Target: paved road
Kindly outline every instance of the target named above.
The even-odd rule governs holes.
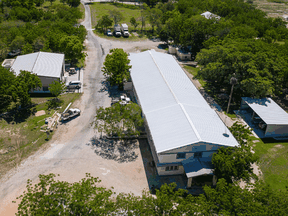
[[[102,90],[104,78],[101,69],[104,57],[98,39],[91,30],[88,30],[88,34],[86,42],[87,52],[86,66],[84,72],[84,93],[80,101],[76,102],[75,107],[79,107],[82,111],[79,117],[65,124],[59,126],[51,141],[47,144],[48,148],[40,150],[35,154],[27,159],[17,168],[13,170],[1,179],[0,184],[0,215],[14,215],[17,210],[17,205],[10,202],[18,196],[24,191],[27,179],[31,179],[35,183],[39,174],[55,173],[62,175],[57,179],[71,182],[78,181],[85,176],[85,173],[89,172],[95,177],[99,177],[102,181],[101,186],[110,187],[114,186],[117,193],[124,192],[132,192],[138,195],[141,195],[142,190],[148,187],[142,160],[140,152],[138,152],[139,157],[136,161],[129,163],[124,163],[120,164],[116,161],[106,160],[95,154],[94,150],[87,144],[94,135],[95,137],[95,132],[90,123],[92,122],[96,107],[103,106],[110,106],[111,100],[107,92]],[[88,29],[91,29],[91,21],[89,5],[85,5],[85,19],[82,24]],[[108,50],[111,44],[109,44]]]

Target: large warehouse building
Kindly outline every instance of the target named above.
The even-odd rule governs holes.
[[[18,56],[14,62],[11,66],[10,70],[14,72],[16,76],[19,75],[21,70],[29,71],[37,75],[40,79],[42,83],[42,88],[32,92],[42,93],[40,92],[49,92],[48,88],[51,83],[55,80],[62,81],[64,75],[65,67],[65,58],[64,54],[51,53],[45,52],[37,52],[35,53]]]
[[[132,67],[131,72],[131,77],[133,85],[133,89],[137,102],[141,107],[145,122],[145,126],[153,158],[157,168],[158,175],[169,175],[186,174],[188,181],[188,187],[190,187],[192,182],[192,178],[204,175],[213,175],[213,169],[211,161],[213,153],[220,147],[233,147],[238,146],[238,142],[226,127],[215,111],[210,107],[194,85],[176,61],[171,55],[151,50],[136,54],[130,54],[130,58]]]

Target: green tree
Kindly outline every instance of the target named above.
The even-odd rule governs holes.
[[[113,20],[108,17],[110,16],[106,15],[103,15],[100,20],[98,20],[96,28],[100,27],[104,33],[106,32],[108,27],[109,27],[113,24]]]
[[[85,178],[78,182],[70,183],[63,181],[55,180],[55,174],[43,175],[39,175],[40,182],[32,186],[32,180],[27,180],[27,191],[24,191],[24,194],[16,198],[21,200],[21,201],[18,207],[18,216],[25,215],[109,215],[115,211],[117,206],[112,200],[111,197],[114,193],[109,189],[98,186],[101,181],[97,178],[92,177],[91,175],[87,173]]]
[[[109,12],[110,16],[113,20],[115,25],[119,23],[120,21],[124,19],[124,17],[122,13],[118,10],[116,9],[114,9]]]
[[[118,137],[122,138],[126,136],[132,136],[140,134],[139,127],[143,125],[143,120],[141,116],[141,109],[138,105],[134,103],[130,103],[126,105],[121,105],[120,103],[116,103],[111,106],[106,108],[100,107],[96,110],[96,114],[95,119],[93,123],[95,123],[95,127],[99,132],[103,132],[108,135],[116,133]]]
[[[135,26],[134,27],[134,31],[136,31],[136,29],[139,24],[134,17],[131,17],[130,21],[131,25]]]
[[[22,50],[24,45],[25,45],[25,38],[21,36],[16,36],[16,38],[11,42],[10,49],[11,51]]]
[[[80,0],[68,0],[66,1],[69,6],[74,7],[78,7],[80,4]]]
[[[56,1],[57,0],[48,0],[51,4],[52,7],[52,3]]]
[[[247,144],[247,140],[249,140],[251,133],[250,129],[246,128],[245,126],[241,125],[236,121],[230,129],[232,134],[236,139],[240,145],[239,147],[230,147],[226,148],[222,147],[215,153],[213,154],[212,161],[213,165],[215,166],[214,173],[218,178],[224,178],[227,182],[232,183],[233,180],[237,181],[242,179],[248,182],[252,176],[252,178],[258,178],[253,172],[252,164],[258,160],[258,156],[251,152],[251,147]]]
[[[13,73],[6,69],[1,66],[0,67],[0,102],[1,100],[0,107],[0,111],[1,113],[7,109],[12,102],[13,101],[17,98],[16,90],[15,81],[16,76]]]
[[[141,33],[143,30],[144,27],[145,29],[146,21],[146,17],[147,17],[146,13],[142,10],[141,11],[140,17],[141,23]]]
[[[27,43],[25,43],[27,44],[23,46],[22,54],[26,54],[33,53],[33,48],[31,44]]]
[[[54,80],[50,85],[49,83],[49,88],[48,88],[52,95],[56,97],[57,99],[58,97],[58,96],[64,92],[65,92],[66,87],[64,82]]]
[[[152,33],[154,32],[154,28],[160,21],[160,19],[162,15],[162,11],[160,9],[156,8],[154,8],[146,10],[147,15],[150,25],[151,23],[152,29]]]
[[[30,91],[34,89],[41,88],[42,86],[42,84],[40,78],[36,75],[30,72],[26,71],[21,71],[19,75],[17,76],[15,80],[15,84],[17,87],[16,93],[17,95],[17,100],[20,102],[21,106],[25,106],[30,104],[31,103],[31,99],[29,94],[29,90]]]
[[[65,36],[60,39],[60,50],[65,53],[65,58],[69,59],[73,64],[74,61],[74,63],[83,58],[85,58],[85,54],[81,51],[85,48],[84,47],[80,39],[76,36]]]
[[[129,65],[130,61],[128,58],[128,54],[122,49],[117,48],[110,50],[110,54],[107,55],[105,59],[104,66],[102,69],[103,73],[107,76],[109,81],[111,85],[117,85],[121,88],[123,88],[123,81],[124,79],[128,80],[130,75],[129,74],[129,69],[132,67]]]
[[[45,0],[35,0],[35,3],[38,8],[39,6],[40,8],[41,4],[42,6]]]

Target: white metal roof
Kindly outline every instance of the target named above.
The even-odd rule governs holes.
[[[208,11],[205,12],[201,14],[201,15],[205,17],[207,19],[212,19],[213,18],[220,19],[221,17],[212,13]]]
[[[132,65],[131,74],[131,78],[135,89],[143,112],[147,120],[157,153],[162,152],[203,141],[209,143],[230,146],[237,146],[238,144],[233,136],[216,113],[207,103],[200,93],[184,72],[172,55],[157,52],[152,50],[136,54],[131,53],[129,57]],[[229,137],[222,136],[226,131],[229,135]]]
[[[285,124],[283,125],[288,125],[288,113],[285,111],[276,103],[270,98],[255,99],[247,97],[242,97],[243,101],[245,101],[247,105],[251,107],[257,114],[266,124],[278,125]]]
[[[15,73],[17,75],[19,75],[21,70],[23,70],[31,72],[37,74],[38,76],[55,77],[60,77],[63,66],[64,58],[64,54],[60,54],[44,52],[37,52],[32,54],[22,55],[17,57],[11,68]]]

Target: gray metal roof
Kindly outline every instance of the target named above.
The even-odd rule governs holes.
[[[213,174],[213,170],[214,171],[212,163],[210,159],[204,158],[197,158],[191,157],[181,162],[184,168],[187,178],[201,176],[207,174],[205,175]]]
[[[282,125],[280,124],[288,125],[288,113],[285,111],[276,103],[270,98],[255,99],[247,97],[243,97],[242,100],[246,102],[247,105],[251,107],[260,118],[268,125],[268,124],[277,125]]]
[[[44,52],[37,52],[32,54],[22,55],[17,57],[11,68],[15,73],[17,75],[19,75],[21,70],[23,70],[31,72],[37,74],[38,76],[55,77],[60,77],[63,66],[64,59],[64,54],[60,54]]]
[[[202,141],[210,143],[228,146],[237,146],[238,144],[233,136],[216,113],[207,103],[200,93],[184,72],[172,55],[157,52],[152,50],[136,54],[131,53],[129,57],[132,65],[131,74],[131,78],[135,89],[143,112],[147,120],[157,153],[159,153]],[[229,137],[222,136],[226,131],[229,135]]]

